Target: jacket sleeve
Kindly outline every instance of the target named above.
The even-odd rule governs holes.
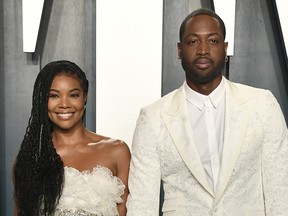
[[[152,113],[142,109],[138,118],[132,142],[132,151],[128,184],[130,193],[128,197],[127,206],[127,216],[154,216],[159,215],[159,200],[161,176],[160,171],[160,161],[158,151],[158,141],[159,139],[157,135],[159,130],[159,119],[157,122],[157,116],[153,115]]]
[[[265,206],[266,216],[288,216],[288,135],[287,128],[283,114],[279,105],[275,98],[269,90],[268,95],[266,102],[265,111],[264,115],[266,116],[264,142],[263,141],[262,162],[263,188],[264,192]]]

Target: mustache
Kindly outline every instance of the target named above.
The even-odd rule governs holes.
[[[192,62],[197,64],[198,63],[211,63],[215,62],[211,59],[207,57],[199,57],[197,58]]]

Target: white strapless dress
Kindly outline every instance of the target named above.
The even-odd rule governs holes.
[[[125,186],[122,182],[118,177],[114,176],[110,169],[101,166],[97,166],[91,171],[83,171],[81,172],[74,168],[70,167],[64,167],[65,179],[64,184],[63,191],[56,209],[55,216],[113,216],[118,215],[117,204],[122,202],[121,195],[123,195]]]

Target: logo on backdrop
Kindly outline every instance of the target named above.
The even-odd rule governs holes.
[[[23,39],[23,52],[31,53],[35,52],[35,51],[42,13],[43,12],[44,0],[22,0]],[[227,40],[231,46],[228,47],[228,55],[233,55],[234,39],[235,14],[236,4],[236,0],[232,0],[228,2],[223,6],[222,1],[218,0],[214,0],[214,3],[216,11],[223,19],[226,25],[227,31]],[[280,21],[282,33],[286,50],[288,56],[288,14],[283,9],[288,7],[288,2],[285,0],[276,0],[276,4],[278,9],[278,16]]]

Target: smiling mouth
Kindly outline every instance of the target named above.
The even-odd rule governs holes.
[[[68,119],[74,114],[72,113],[58,113],[57,116],[62,119]]]

